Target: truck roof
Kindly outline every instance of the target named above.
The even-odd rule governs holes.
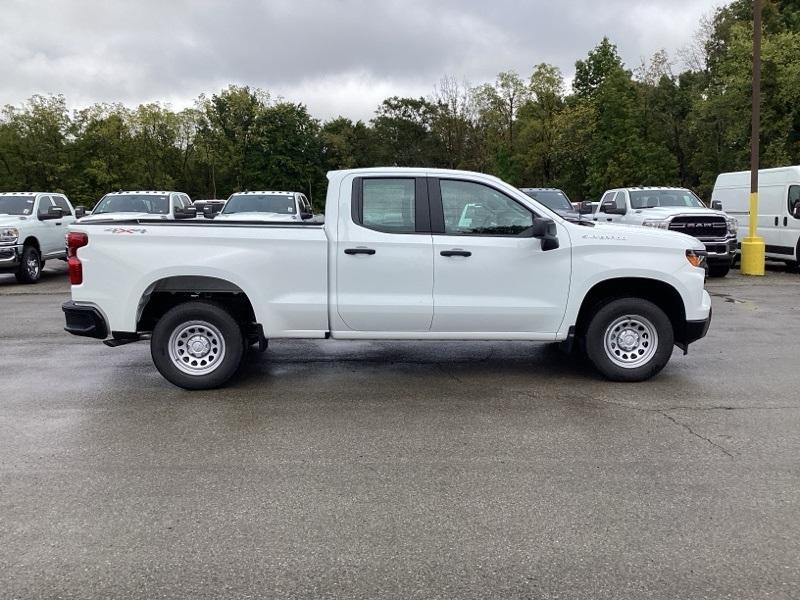
[[[163,195],[173,193],[181,193],[183,192],[171,191],[166,191],[144,190],[117,190],[119,191],[109,192],[104,195],[114,195],[131,194],[154,195]]]
[[[298,194],[301,192],[285,191],[276,191],[272,190],[258,191],[251,191],[246,191],[238,192],[234,192],[230,195],[242,195],[253,194],[270,195],[268,194],[277,195],[285,195]]]
[[[611,188],[614,190],[687,190],[688,188],[677,186],[626,186],[628,187]],[[606,191],[612,191],[611,189]]]
[[[349,175],[368,175],[374,173],[386,174],[409,175],[413,174],[420,175],[443,176],[450,176],[457,177],[467,175],[486,180],[491,180],[505,183],[500,178],[480,172],[460,170],[420,167],[373,167],[371,168],[362,168],[330,171],[326,174],[329,180],[337,179],[341,179]]]
[[[34,196],[40,194],[52,194],[65,195],[61,192],[55,192],[39,191],[37,192],[0,192],[0,195],[7,195],[30,196]]]

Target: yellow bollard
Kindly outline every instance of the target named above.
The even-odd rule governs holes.
[[[765,273],[765,244],[763,238],[757,235],[757,218],[758,196],[757,191],[750,194],[749,229],[748,236],[742,239],[741,246],[741,253],[740,270],[743,275],[763,276]]]

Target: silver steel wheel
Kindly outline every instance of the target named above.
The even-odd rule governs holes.
[[[34,280],[38,278],[41,267],[41,264],[38,258],[34,252],[31,252],[28,257],[26,261],[26,267],[29,277]]]
[[[214,371],[222,362],[225,356],[225,344],[223,336],[217,327],[205,321],[190,321],[181,324],[175,328],[170,336],[168,344],[169,355],[173,365],[186,374],[197,376],[205,375]]]
[[[618,318],[612,322],[606,330],[604,337],[604,346],[606,354],[611,361],[619,367],[631,369],[641,367],[649,362],[655,354],[658,348],[658,335],[655,326],[647,319],[639,315],[627,315]]]

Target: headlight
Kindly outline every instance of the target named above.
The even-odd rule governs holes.
[[[664,229],[668,229],[669,223],[667,220],[657,219],[646,219],[642,224],[643,226]]]
[[[14,228],[2,228],[0,231],[0,242],[7,243],[15,243],[18,239],[19,233],[18,229]]]
[[[694,250],[686,250],[686,257],[688,261],[692,266],[701,268],[705,268],[706,262],[706,253],[702,251]]]
[[[727,224],[727,228],[729,233],[736,234],[738,230],[738,223],[736,219],[732,217],[726,217]]]

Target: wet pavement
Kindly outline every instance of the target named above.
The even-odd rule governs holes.
[[[12,276],[0,275],[0,339],[4,348],[0,405],[0,598],[260,598],[800,598],[800,275],[772,270],[764,280],[732,276],[708,284],[714,300],[714,321],[708,335],[683,356],[677,351],[661,376],[643,384],[612,384],[549,348],[526,343],[273,342],[266,354],[249,356],[240,377],[224,390],[188,393],[169,385],[152,367],[146,342],[115,348],[64,334],[60,303],[69,297],[65,271],[60,265],[35,286],[17,286]]]

